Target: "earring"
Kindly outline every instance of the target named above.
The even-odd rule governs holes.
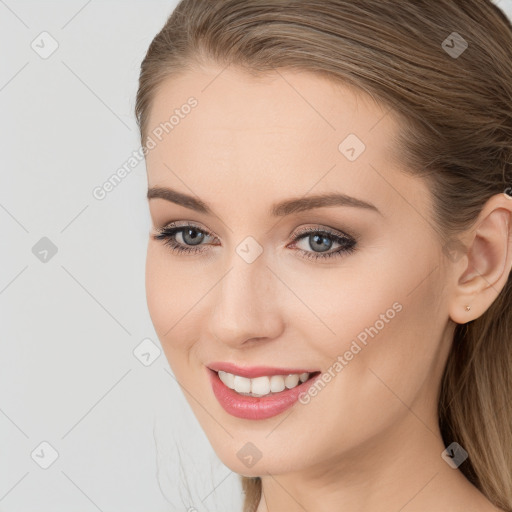
[[[470,311],[471,307],[472,306],[466,305],[465,308],[466,311]]]

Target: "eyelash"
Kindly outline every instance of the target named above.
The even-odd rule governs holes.
[[[335,251],[322,253],[318,253],[297,249],[305,258],[315,260],[321,259],[326,260],[335,257],[341,257],[345,254],[350,254],[355,251],[355,247],[357,242],[354,238],[344,235],[340,235],[327,229],[311,228],[306,228],[298,233],[292,243],[296,243],[307,235],[316,234],[327,235],[326,238],[340,244],[342,246]],[[204,250],[199,248],[201,244],[194,248],[184,246],[176,241],[174,237],[177,233],[185,231],[187,228],[191,228],[195,231],[206,235],[215,238],[211,233],[196,226],[191,224],[177,226],[174,224],[170,224],[164,227],[156,229],[156,234],[152,235],[155,240],[163,240],[164,245],[170,246],[172,253],[185,254],[195,254]]]

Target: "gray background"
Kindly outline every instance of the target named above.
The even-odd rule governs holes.
[[[152,38],[156,35],[177,2],[93,0],[40,2],[0,0],[0,98],[2,159],[1,164],[0,211],[2,258],[0,268],[0,511],[117,511],[226,510],[241,510],[240,478],[218,461],[184,399],[165,358],[147,312],[144,283],[145,252],[150,222],[145,192],[147,186],[144,163],[140,163],[101,201],[91,191],[105,182],[140,146],[133,111],[140,63]],[[184,465],[190,489],[180,479],[178,457]],[[512,0],[496,2],[512,17]],[[54,43],[59,45],[52,55],[42,59]]]

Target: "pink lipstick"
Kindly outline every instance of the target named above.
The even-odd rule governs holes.
[[[298,400],[300,395],[312,385],[321,374],[318,370],[300,368],[252,367],[240,367],[231,363],[210,363],[207,368],[213,392],[223,409],[230,414],[239,418],[255,420],[265,419],[278,415],[294,405]],[[230,387],[219,377],[218,371],[228,373],[245,379],[245,385],[248,379],[252,379],[277,376],[272,380],[283,383],[282,377],[288,377],[292,382],[290,390],[281,383],[280,391],[267,393],[262,396],[251,396],[247,394],[241,394]],[[305,377],[308,373],[308,378],[303,382],[298,381],[297,374]]]

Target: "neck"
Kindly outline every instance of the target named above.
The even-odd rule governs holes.
[[[302,512],[306,511],[325,512],[335,510],[355,512],[394,512],[401,511],[430,512],[434,510],[494,510],[488,501],[464,476],[459,469],[454,469],[440,456],[445,447],[436,421],[425,423],[410,410],[406,410],[401,424],[392,426],[374,438],[348,452],[334,455],[331,460],[323,461],[321,466],[310,467],[302,471],[284,474],[262,476],[262,497],[256,512]]]

